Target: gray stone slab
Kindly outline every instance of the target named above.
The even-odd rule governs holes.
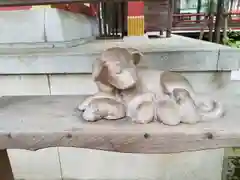
[[[13,172],[16,180],[60,180],[62,179],[61,174],[61,169],[59,161],[58,151],[57,148],[49,148],[47,149],[43,149],[36,152],[33,152],[24,150],[14,149],[10,149],[8,150],[8,154],[10,159]]]
[[[41,8],[37,9],[30,10],[12,11],[0,11],[0,22],[5,25],[1,27],[0,32],[0,47],[23,48],[41,48],[64,47],[68,47],[69,45],[73,45],[71,47],[78,45],[76,42],[86,41],[96,36],[98,31],[97,28],[97,23],[96,19],[82,14],[76,14],[54,8]]]
[[[63,73],[92,73],[92,64],[100,54],[78,55],[80,54],[65,54],[61,55],[55,54],[46,54],[44,55],[31,55],[9,56],[0,56],[0,64],[2,64],[0,67],[0,74],[30,74]],[[138,65],[141,67],[162,70],[169,70],[169,69],[177,71],[197,71],[216,70],[217,52],[199,52],[192,51],[188,52],[163,52],[145,53],[145,59]]]
[[[97,29],[98,27],[96,18],[92,18],[82,14],[77,14],[62,10],[61,10],[54,8],[46,8],[45,11],[45,22],[46,41],[49,42],[61,42],[74,40],[81,39],[87,39],[91,37],[95,37],[96,36],[98,31]]]
[[[67,41],[60,42],[62,41],[43,42],[38,42],[30,43],[25,42],[17,43],[0,43],[0,49],[4,50],[15,49],[19,49],[24,52],[24,51],[28,51],[40,49],[44,49],[61,48],[70,48],[75,47],[80,45],[85,44],[95,39],[95,37],[92,37],[88,38],[79,39]]]
[[[50,55],[44,54],[46,55],[31,55],[9,56],[1,56],[0,59],[0,64],[2,64],[0,67],[0,74],[41,74],[64,73],[90,73],[92,70],[92,64],[94,60],[95,60],[97,56],[90,55],[88,56],[76,55],[72,54],[68,55],[53,55],[55,54]]]
[[[87,43],[70,48],[33,48],[25,49],[17,48],[0,48],[0,74],[18,74],[23,73],[27,74],[50,73],[91,73],[92,63],[101,52],[106,49],[114,46],[129,47],[133,47],[138,49],[144,53],[144,60],[140,63],[139,67],[151,68],[161,70],[190,71],[216,71],[217,69],[218,53],[220,48],[226,48],[223,46],[178,36],[173,36],[172,38],[158,39],[145,39],[138,41],[112,40],[107,41],[103,40],[94,40]]]
[[[227,113],[225,117],[220,119],[194,125],[167,126],[157,122],[144,125],[137,125],[125,119],[114,121],[100,121],[93,123],[88,123],[83,120],[76,109],[77,105],[83,100],[84,96],[21,96],[19,97],[2,97],[0,100],[0,149],[20,149],[35,150],[43,148],[60,146],[67,147],[75,147],[104,150],[129,153],[170,153],[186,151],[194,151],[208,149],[215,149],[227,147],[239,147],[240,138],[239,104],[239,96],[223,96],[216,98],[223,102]]]
[[[192,152],[188,152],[169,154],[142,154],[120,153],[108,152],[83,149],[73,148],[60,148],[60,156],[62,168],[62,175],[64,180],[221,180],[221,176],[223,155],[223,149]]]
[[[232,48],[230,49],[224,49],[220,50],[219,57],[218,66],[218,70],[236,70],[240,68],[240,49]]]
[[[35,11],[30,11],[32,10],[26,11],[0,11],[0,21],[1,25],[0,32],[0,43],[19,43],[23,42],[27,43],[32,42],[44,42],[44,11],[40,9],[36,9]]]
[[[185,50],[187,51],[177,51],[155,52],[150,52],[143,54],[145,55],[145,59],[143,63],[138,65],[140,66],[138,67],[145,67],[151,69],[163,70],[184,71],[214,71],[216,70],[216,66],[218,55],[218,51],[214,50],[206,51],[208,50],[200,51],[191,51]]]

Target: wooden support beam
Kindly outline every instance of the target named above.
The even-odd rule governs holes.
[[[171,32],[172,28],[173,14],[173,0],[168,0],[168,24],[166,37],[171,37],[171,36],[172,30]]]
[[[14,180],[14,177],[12,171],[10,162],[7,152],[7,150],[0,150],[0,179],[3,180]]]
[[[217,5],[217,12],[216,16],[215,31],[215,41],[216,43],[220,43],[221,30],[222,24],[222,18],[224,11],[224,0],[218,0]]]
[[[96,2],[105,1],[107,0],[1,0],[0,3],[0,7],[5,6],[17,6],[34,5],[38,5],[51,4],[70,3],[78,2],[87,3]],[[129,0],[112,0],[110,1],[121,2],[126,2]],[[147,1],[156,1],[157,3],[157,0],[144,0]],[[134,0],[132,1],[136,1],[138,0]]]

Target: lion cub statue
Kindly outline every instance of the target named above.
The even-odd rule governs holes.
[[[87,98],[80,104],[78,108],[82,113],[83,118],[87,121],[95,121],[103,119],[110,120],[114,120],[121,119],[125,117],[130,117],[133,122],[144,124],[154,121],[158,121],[168,125],[176,125],[180,123],[186,123],[193,124],[198,122],[215,118],[219,118],[223,116],[224,112],[220,103],[214,100],[201,100],[204,98],[198,98],[191,85],[185,77],[177,73],[165,71],[163,72],[150,70],[148,75],[144,75],[137,71],[136,65],[143,59],[143,54],[136,49],[132,48],[113,47],[102,52],[93,65],[93,71],[92,73],[93,79],[98,88],[99,92]]]

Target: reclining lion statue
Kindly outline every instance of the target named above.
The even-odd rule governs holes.
[[[159,71],[150,70],[148,74],[141,74],[141,72],[137,70],[137,66],[143,57],[142,53],[136,49],[132,48],[113,47],[103,51],[98,59],[94,62],[92,76],[98,88],[99,92],[87,98],[80,104],[78,108],[82,113],[83,118],[87,121],[96,121],[101,119],[112,120],[120,119],[126,117],[130,117],[133,122],[145,124],[154,121],[158,121],[168,125],[176,125],[180,123],[187,123],[192,124],[210,119],[223,117],[224,112],[220,103],[214,100],[203,100],[198,97],[190,83],[185,77],[178,73],[166,71],[161,72]]]

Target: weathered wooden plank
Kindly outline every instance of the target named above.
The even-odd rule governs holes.
[[[14,180],[14,178],[10,162],[7,152],[7,150],[0,150],[0,175],[1,179],[6,180]]]
[[[240,147],[240,125],[239,116],[240,96],[235,96],[231,98],[222,96],[220,100],[223,101],[227,112],[226,116],[222,119],[209,122],[200,123],[196,125],[167,126],[157,122],[144,125],[137,125],[126,119],[115,121],[101,121],[93,123],[84,122],[79,116],[79,112],[75,109],[79,103],[83,100],[84,96],[31,96],[22,97],[4,97],[0,99],[0,149],[13,148],[32,150],[43,148],[59,146],[85,148],[130,153],[170,153],[186,151],[193,151],[207,149],[211,149],[227,147]]]

